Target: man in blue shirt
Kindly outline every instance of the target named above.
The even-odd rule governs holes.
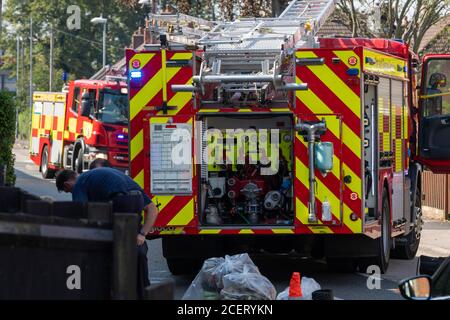
[[[158,209],[152,202],[139,185],[128,176],[116,169],[105,167],[99,167],[83,173],[79,176],[75,171],[69,170],[63,170],[58,173],[56,177],[56,186],[58,190],[72,193],[72,200],[78,202],[112,202],[114,212],[134,212],[140,215],[143,209],[146,211],[146,219],[137,236],[138,256],[138,296],[142,299],[145,287],[151,284],[148,279],[147,253],[146,236],[152,228],[157,217]]]

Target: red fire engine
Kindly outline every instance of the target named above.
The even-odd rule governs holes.
[[[147,45],[143,51],[126,50],[129,79],[130,118],[130,175],[153,199],[160,209],[153,235],[162,237],[164,255],[173,274],[190,272],[205,257],[240,252],[289,252],[293,249],[304,256],[325,257],[331,267],[353,271],[358,266],[364,273],[368,265],[375,264],[385,273],[392,253],[399,258],[412,259],[418,250],[422,225],[421,202],[422,164],[437,172],[450,170],[450,119],[449,88],[446,78],[450,72],[448,55],[430,56],[424,58],[419,105],[416,81],[420,62],[404,43],[386,39],[360,39],[316,38],[315,33],[331,12],[334,1],[292,1],[280,17],[271,19],[245,19],[215,24],[184,16],[153,15],[154,25],[161,34],[161,44]],[[269,141],[278,151],[267,151],[264,146]],[[174,161],[174,155],[193,161]],[[276,157],[267,162],[267,155]],[[276,170],[267,174],[272,165]]]
[[[94,80],[78,80],[69,82],[68,92],[34,92],[33,97],[33,107],[30,146],[30,157],[39,167],[44,178],[52,178],[57,170],[61,168],[73,169],[80,173],[88,168],[91,161],[96,158],[103,158],[109,160],[112,166],[126,171],[128,167],[128,107],[127,84],[123,82],[111,80],[104,81]]]

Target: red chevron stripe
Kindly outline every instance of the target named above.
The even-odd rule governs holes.
[[[338,223],[338,225],[330,225],[330,222],[323,222],[320,217],[320,214],[318,214],[318,220],[322,222],[324,227],[325,226],[329,227],[334,233],[339,234],[351,234],[354,232],[343,223],[337,218],[334,215],[332,219]],[[305,206],[308,206],[308,194],[309,190],[303,184],[300,180],[296,179],[295,184],[295,194],[296,198],[300,199]],[[316,196],[316,204],[317,212],[321,212],[322,203]],[[332,210],[332,213],[336,214],[335,210]],[[340,213],[336,216],[340,217]],[[341,211],[340,207],[338,210]]]
[[[234,235],[239,234],[239,233],[241,229],[224,229],[220,231],[219,234],[228,235]]]
[[[159,91],[159,92],[146,103],[146,106],[157,107],[161,106],[163,103],[163,92],[161,88]],[[148,113],[152,114],[156,114],[157,113],[157,109],[153,109]]]
[[[359,96],[360,94],[360,86],[358,81],[358,85],[349,85],[345,80],[351,77],[347,74],[348,68],[346,64],[342,62],[335,64],[332,61],[333,58],[338,58],[333,51],[326,49],[317,49],[312,51],[318,56],[324,58],[326,64],[338,77],[342,79],[353,92]],[[359,58],[357,54],[353,52],[355,57]]]
[[[253,234],[262,235],[272,235],[275,233],[270,229],[253,229],[251,230],[255,233]]]
[[[144,150],[138,153],[138,154],[131,162],[131,168],[130,176],[134,179],[139,173],[143,168],[144,160]]]
[[[165,227],[188,203],[192,198],[191,196],[175,196],[158,214],[157,221],[156,219],[155,226],[161,226]]]
[[[175,94],[176,93],[172,91],[171,86],[173,84],[185,84],[189,81],[192,76],[192,68],[188,67],[183,67],[176,73],[174,77],[173,76],[167,84],[167,92],[168,102]]]
[[[359,198],[356,200],[350,200],[350,196],[352,192],[346,185],[342,197],[341,196],[342,180],[338,177],[331,173],[330,173],[325,177],[322,176],[318,170],[315,170],[316,179],[319,179],[335,196],[346,204],[351,210],[357,214],[359,214],[361,210],[361,199]],[[302,143],[298,143],[299,147],[294,150],[296,157],[306,166],[308,166],[307,148]]]
[[[294,229],[295,234],[310,234],[314,233],[305,225],[301,224],[300,225],[296,225]]]
[[[129,135],[131,141],[139,132],[143,127],[143,119],[145,115],[147,112],[143,110],[142,110],[132,119],[131,119],[129,127]]]
[[[297,67],[297,77],[304,82],[308,83],[309,89],[325,104],[335,113],[343,115],[343,121],[356,135],[360,136],[360,120],[357,115],[354,114],[349,107],[338,98],[332,90],[328,87],[311,71],[305,67]],[[296,100],[300,105],[304,105],[297,96]],[[304,112],[302,108],[299,112]]]
[[[152,79],[161,68],[161,54],[157,51],[154,56],[150,59],[146,65],[141,68],[142,74],[142,78],[137,80],[133,79],[130,79],[130,89],[129,96],[130,102],[134,97],[141,89],[146,83]],[[131,58],[127,61],[130,61],[134,58]],[[152,52],[148,54],[153,54]]]
[[[342,146],[342,155],[340,158],[348,167],[352,169],[357,176],[360,177],[360,173],[361,159],[350,150],[346,145],[342,143],[341,137],[336,137],[330,130],[330,134],[326,136],[329,141],[333,143],[334,146]],[[308,119],[316,121],[320,121],[319,116],[312,114],[313,115],[308,114]],[[336,153],[337,156],[340,153]]]

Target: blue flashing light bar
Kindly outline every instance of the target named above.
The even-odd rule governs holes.
[[[142,72],[140,71],[131,71],[130,76],[133,79],[140,79],[142,76]]]
[[[351,68],[347,70],[347,74],[350,76],[358,76],[359,74],[359,70],[356,68]]]

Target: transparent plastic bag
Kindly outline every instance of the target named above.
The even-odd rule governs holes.
[[[316,282],[313,278],[303,277],[302,276],[301,280],[302,298],[299,300],[312,300],[312,293],[317,290],[320,290],[321,288],[320,284]],[[277,297],[276,300],[288,300],[289,298],[289,287],[287,287],[284,291],[280,292]]]
[[[260,274],[259,270],[253,262],[248,254],[244,253],[245,254],[239,254],[231,256],[226,255],[223,264],[219,265],[215,271],[214,276],[217,282],[216,283],[217,288],[220,290],[224,288],[223,281],[224,276],[234,273],[240,273],[244,272],[244,268],[247,268],[247,273],[253,273]]]
[[[237,273],[231,273],[224,276],[223,281],[224,287],[221,291],[220,296],[222,300],[274,300],[276,297],[276,290],[272,283],[265,277],[258,272],[258,273],[253,272],[247,265],[244,266],[243,272]]]
[[[232,273],[242,273],[245,266],[248,273],[253,273],[260,274],[258,269],[247,253],[230,256],[225,256],[225,258],[219,257],[212,258],[205,260],[201,269],[182,298],[184,300],[203,300],[218,299],[221,289],[223,289],[223,277]]]

